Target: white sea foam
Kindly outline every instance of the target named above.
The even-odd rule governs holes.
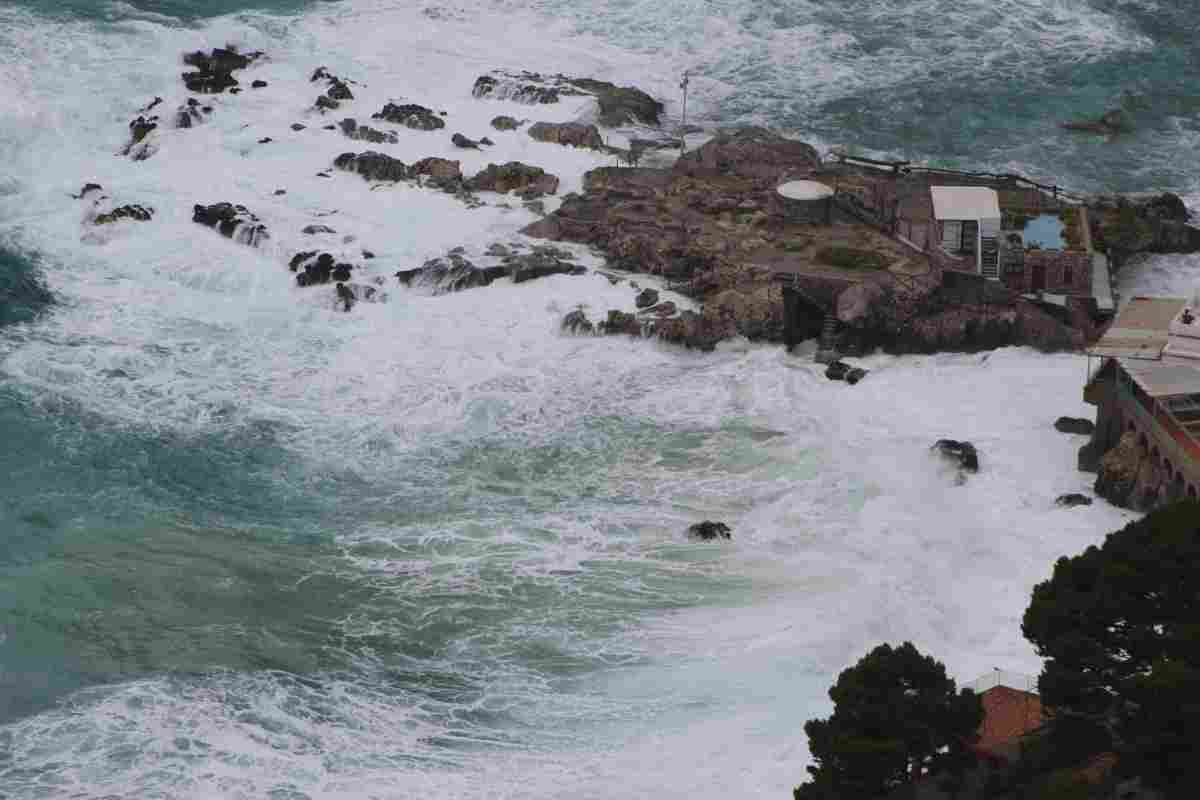
[[[512,200],[472,211],[444,195],[408,186],[374,188],[352,174],[316,177],[341,152],[368,148],[321,127],[350,115],[362,122],[391,99],[447,110],[445,132],[397,131],[399,144],[375,146],[408,162],[431,155],[461,159],[465,173],[512,158],[546,167],[574,192],[584,171],[609,159],[489,130],[495,114],[563,121],[588,112],[584,102],[537,108],[470,98],[474,77],[495,67],[567,72],[633,82],[670,99],[682,65],[710,64],[696,84],[702,110],[732,90],[756,48],[769,62],[804,56],[800,80],[827,96],[914,73],[912,60],[886,49],[850,56],[863,45],[808,3],[791,25],[737,20],[655,4],[573,6],[555,22],[519,3],[400,8],[389,2],[321,5],[294,19],[245,14],[185,30],[142,17],[114,29],[44,22],[0,8],[0,152],[11,171],[0,204],[0,239],[38,249],[61,305],[0,362],[3,373],[32,390],[63,396],[116,423],[199,433],[264,419],[287,424],[289,453],[319,469],[354,475],[379,500],[397,492],[396,511],[337,534],[349,569],[381,596],[483,609],[496,621],[454,643],[451,653],[486,674],[478,701],[432,711],[416,693],[387,693],[369,680],[331,677],[319,692],[272,673],[134,682],[80,695],[7,729],[27,784],[57,795],[262,796],[273,790],[317,797],[783,797],[805,774],[804,720],[828,710],[824,691],[838,671],[879,641],[911,639],[966,680],[997,666],[1034,673],[1038,665],[1017,624],[1033,583],[1047,575],[1054,558],[1094,542],[1130,516],[1102,503],[1066,512],[1053,499],[1090,482],[1074,470],[1077,440],[1052,431],[1056,415],[1081,414],[1082,360],[1012,348],[986,356],[868,357],[869,377],[855,387],[824,380],[818,366],[775,348],[743,344],[700,355],[641,340],[561,336],[557,321],[579,303],[596,319],[610,308],[631,309],[635,290],[595,274],[493,286],[441,297],[387,285],[388,301],[335,313],[329,289],[296,289],[285,262],[298,249],[373,250],[364,277],[384,277],[460,245],[480,264],[488,243],[511,241],[534,216]],[[269,53],[242,75],[245,92],[212,98],[212,117],[194,129],[155,131],[158,154],[139,164],[115,155],[138,108],[159,94],[166,116],[182,101],[180,52],[230,42]],[[1038,46],[1141,47],[1106,17],[1069,2],[1043,4],[1035,21],[1014,1],[978,34],[1010,56]],[[244,248],[190,222],[192,203],[243,202],[272,232],[264,248]],[[99,181],[114,202],[153,205],[156,218],[85,235],[86,202],[67,197],[86,181]],[[982,451],[983,471],[958,487],[927,448],[940,437],[971,439]],[[345,111],[321,117],[308,110],[321,88],[307,77],[317,65],[359,82]],[[436,502],[470,510],[399,521],[409,484],[446,481]],[[707,517],[731,522],[735,540],[703,549],[681,541],[686,524]],[[523,647],[593,665],[558,680],[519,663]],[[973,59],[972,25],[953,15],[946,59]],[[367,611],[342,621],[348,638],[393,630]],[[497,141],[485,154],[453,150],[452,131]],[[317,221],[337,229],[333,237],[304,237],[300,228]],[[504,723],[463,722],[475,712],[494,712]],[[919,7],[925,20],[947,10],[931,0]],[[606,44],[622,29],[627,49]]]

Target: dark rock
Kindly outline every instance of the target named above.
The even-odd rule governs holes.
[[[1058,418],[1054,424],[1055,429],[1060,432],[1073,434],[1086,435],[1091,435],[1094,431],[1095,426],[1091,420],[1084,418],[1076,418],[1063,416]]]
[[[1119,109],[1114,109],[1106,112],[1097,119],[1069,121],[1061,123],[1061,127],[1068,130],[1095,133],[1105,135],[1113,135],[1129,131],[1132,127],[1123,112]]]
[[[953,462],[962,470],[966,472],[975,473],[979,472],[979,460],[977,450],[971,442],[945,439],[940,439],[930,448],[948,460]]]
[[[664,109],[663,105],[645,93],[633,87],[619,87],[611,83],[587,78],[572,78],[562,75],[542,75],[537,73],[497,71],[489,75],[479,76],[471,92],[477,98],[503,99],[528,104],[550,104],[559,102],[561,96],[586,95],[595,96],[599,110],[599,124],[611,127],[639,122],[655,125],[659,124],[659,118]]]
[[[129,122],[129,127],[131,135],[131,140],[123,152],[128,153],[133,146],[143,141],[147,135],[158,127],[158,116],[152,116],[148,118],[140,116]]]
[[[573,334],[594,334],[595,330],[595,326],[587,317],[581,307],[565,315],[560,326],[561,330]]]
[[[379,144],[383,143],[392,144],[398,143],[398,138],[395,133],[379,131],[368,126],[359,126],[354,119],[348,118],[341,121],[339,126],[345,135],[352,139],[364,141],[374,144]]]
[[[367,180],[390,181],[400,181],[409,177],[409,171],[404,163],[384,154],[372,151],[368,151],[360,154],[345,153],[335,158],[334,167],[346,171],[355,172]]]
[[[302,229],[302,233],[307,235],[326,234],[335,234],[336,230],[324,225],[314,224],[310,224]]]
[[[494,146],[494,142],[487,137],[483,137],[479,140],[478,144],[486,146]]]
[[[570,254],[550,248],[535,248],[531,253],[506,257],[502,260],[508,269],[514,283],[520,283],[552,275],[578,275],[586,273],[586,268],[565,259]]]
[[[346,286],[344,282],[338,282],[335,288],[337,300],[343,311],[349,312],[353,306],[356,300],[355,296],[352,290]]]
[[[292,130],[298,132],[306,129],[306,126],[300,123],[294,123],[290,126]]]
[[[201,110],[205,114],[211,114],[214,110],[212,106],[208,105],[204,105]]]
[[[278,196],[286,195],[287,193],[285,189],[278,189],[273,192],[273,195]]]
[[[89,194],[93,192],[98,192],[103,190],[103,187],[99,184],[90,182],[83,185],[79,193],[71,196],[75,199],[81,199]]]
[[[663,104],[655,100],[647,94],[633,87],[619,87],[611,83],[589,79],[574,78],[570,80],[574,86],[595,95],[599,106],[599,123],[607,127],[615,127],[639,122],[655,125],[659,124],[659,117],[664,109]]]
[[[196,103],[189,103],[177,108],[174,121],[176,128],[183,129],[190,129],[195,124],[203,120],[203,116],[198,109]]]
[[[229,93],[233,95],[239,94],[241,91],[240,87],[235,86],[228,89]]]
[[[269,84],[264,80],[259,79],[252,82],[251,87],[256,89],[261,88],[266,88]]]
[[[406,104],[400,105],[387,103],[381,111],[373,115],[373,119],[380,119],[414,129],[430,131],[445,128],[445,122],[430,109],[416,104]]]
[[[614,309],[610,309],[604,322],[600,323],[601,332],[608,335],[624,334],[641,337],[644,327],[634,314]]]
[[[1068,493],[1059,496],[1056,500],[1056,505],[1063,507],[1068,507],[1087,506],[1093,503],[1092,498],[1080,493]]]
[[[292,272],[296,272],[304,263],[314,258],[318,255],[318,251],[305,251],[296,254],[289,260],[289,268]]]
[[[832,380],[843,380],[853,367],[845,362],[839,360],[829,364],[825,372],[825,378]]]
[[[847,371],[844,377],[845,382],[851,385],[855,385],[868,374],[868,370],[861,368],[855,367]]]
[[[371,251],[365,249],[361,251],[364,259],[370,260],[375,258],[375,254]]]
[[[139,113],[143,114],[147,113],[154,108],[163,102],[163,98],[156,96],[148,105],[139,110]],[[188,100],[189,104],[194,105],[196,101],[192,100]]]
[[[605,145],[599,131],[596,126],[573,122],[561,123],[538,122],[531,126],[527,132],[534,140],[567,146],[582,147],[593,149],[603,149]]]
[[[316,68],[310,77],[310,82],[315,82],[322,79],[329,79],[333,77],[328,71],[326,66],[321,66]]]
[[[331,81],[330,85],[325,94],[329,98],[336,101],[351,100],[355,98],[348,85],[344,81],[335,78]]]
[[[669,317],[675,315],[678,310],[676,304],[671,301],[665,301],[646,309],[640,313],[647,315],[652,315],[658,317]]]
[[[470,139],[459,133],[455,133],[452,136],[451,142],[457,147],[464,149],[479,149],[480,146],[478,142]]]
[[[509,73],[498,73],[500,77],[487,75],[478,77],[472,88],[472,95],[477,98],[502,99],[531,105],[557,103],[561,92],[558,87],[544,86],[532,81],[541,77],[531,73],[516,75]],[[578,94],[578,91],[567,91],[571,94]]]
[[[515,190],[522,192],[522,196],[531,198],[543,195],[556,193],[560,179],[540,168],[519,162],[509,162],[503,165],[489,164],[487,168],[467,181],[465,185],[472,191],[491,191],[503,193]]]
[[[517,130],[523,123],[512,117],[501,115],[492,119],[490,124],[495,129],[504,131]]]
[[[269,137],[265,137],[257,141],[260,144],[264,144],[273,142],[273,139]]]
[[[436,258],[427,261],[419,268],[397,272],[396,276],[401,284],[407,286],[419,286],[432,289],[436,295],[472,288],[487,286],[499,278],[507,276],[508,270],[504,267],[478,268],[459,253],[450,252],[445,258]]]
[[[641,291],[635,299],[635,306],[639,309],[645,309],[658,303],[659,299],[659,294],[655,289],[647,288]]]
[[[329,110],[335,110],[339,108],[340,104],[337,100],[330,98],[325,95],[319,95],[315,102],[315,107],[323,112]]]
[[[686,534],[689,539],[701,541],[710,541],[722,539],[730,540],[732,536],[731,528],[725,523],[706,520],[689,526]]]
[[[109,212],[100,214],[94,219],[94,224],[100,225],[107,224],[123,219],[139,221],[148,221],[153,217],[154,209],[139,205],[123,205]]]
[[[427,157],[413,164],[409,171],[411,175],[427,175],[442,181],[459,181],[462,177],[460,162],[456,160],[451,160],[434,157]]]
[[[197,71],[183,73],[182,77],[186,87],[190,91],[203,94],[212,94],[230,90],[234,93],[238,83],[231,73],[244,68],[263,54],[259,52],[243,55],[231,49],[215,48],[208,54],[201,51],[185,54],[183,58],[185,64],[195,67]]]
[[[193,221],[216,230],[224,236],[244,244],[255,246],[269,238],[266,227],[258,222],[258,218],[242,206],[223,202],[206,206],[198,204],[194,206]]]

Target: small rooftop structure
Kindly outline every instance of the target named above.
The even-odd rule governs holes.
[[[998,229],[1001,217],[998,192],[992,188],[975,186],[931,186],[930,190],[933,203],[935,220],[996,220]]]
[[[1171,322],[1181,314],[1188,301],[1183,298],[1170,298],[1137,296],[1131,299],[1120,311],[1101,339],[1087,351],[1089,356],[1096,356],[1123,359],[1142,359],[1156,361],[1161,359],[1170,337]]]
[[[827,185],[816,181],[806,180],[794,180],[781,185],[775,190],[784,198],[791,200],[819,200],[832,197],[834,193],[833,189]]]

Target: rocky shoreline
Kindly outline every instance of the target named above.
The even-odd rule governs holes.
[[[544,199],[558,196],[563,178],[535,164],[509,160],[465,176],[461,160],[429,155],[409,162],[383,150],[399,144],[400,129],[435,138],[453,132],[447,113],[412,102],[387,102],[371,116],[374,128],[349,116],[322,128],[381,149],[345,152],[318,168],[318,178],[353,173],[376,188],[404,184],[445,192],[472,209],[491,203],[484,195],[514,197],[541,218],[520,230],[528,238],[585,246],[618,271],[647,275],[696,302],[696,311],[673,302],[637,304],[636,309],[573,310],[561,328],[572,333],[633,334],[709,351],[729,338],[788,344],[822,335],[838,353],[972,351],[1025,344],[1046,351],[1079,349],[1098,335],[1103,322],[1085,302],[1055,308],[1004,289],[933,269],[930,257],[833,203],[824,223],[796,219],[775,189],[786,180],[810,179],[832,184],[854,177],[846,165],[825,162],[813,146],[762,128],[719,130],[697,149],[674,156],[684,140],[660,128],[664,105],[640,90],[593,79],[496,70],[477,77],[469,93],[482,102],[505,100],[536,109],[586,97],[596,104],[595,122],[608,128],[638,125],[625,146],[611,145],[597,125],[584,121],[551,122],[500,115],[490,120],[496,135],[523,136],[540,143],[617,157],[618,165],[593,167],[582,176],[582,191],[565,194],[551,213],[543,214]],[[1092,239],[1107,252],[1115,269],[1139,252],[1193,252],[1200,249],[1200,234],[1178,196],[1096,197],[1089,204]],[[485,286],[502,276],[520,280],[587,271],[567,252],[543,245],[517,256],[514,243],[496,245],[506,252],[499,263],[479,267],[456,249],[416,266],[394,265],[392,274],[401,286],[447,291]],[[201,96],[238,93],[242,82],[235,75],[270,60],[268,54],[224,48],[182,54],[184,88]],[[335,282],[335,305],[349,311],[351,297],[382,299],[384,275],[372,277],[373,287],[348,283],[355,257],[319,250],[298,250],[286,263],[301,288]],[[190,129],[218,111],[212,102],[189,96],[170,121],[153,114],[162,97],[139,110],[122,155],[141,161],[155,156],[164,127]],[[243,205],[198,197],[194,221],[254,247],[268,239],[267,227]],[[307,80],[324,88],[308,111],[319,117],[355,101],[362,86],[321,66]],[[134,203],[103,209],[93,195],[92,224],[152,220],[153,210]],[[484,151],[495,146],[490,137],[449,136],[456,151]],[[329,225],[305,225],[304,235],[334,235]],[[655,154],[655,167],[638,163],[647,152]],[[252,89],[267,89],[268,81],[253,80]],[[296,121],[294,133],[309,127]]]

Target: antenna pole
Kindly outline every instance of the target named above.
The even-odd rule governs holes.
[[[680,134],[681,152],[685,151],[686,147],[686,123],[687,101],[687,91],[689,83],[689,79],[688,70],[684,70],[683,77],[680,87],[682,91],[682,117]]]

